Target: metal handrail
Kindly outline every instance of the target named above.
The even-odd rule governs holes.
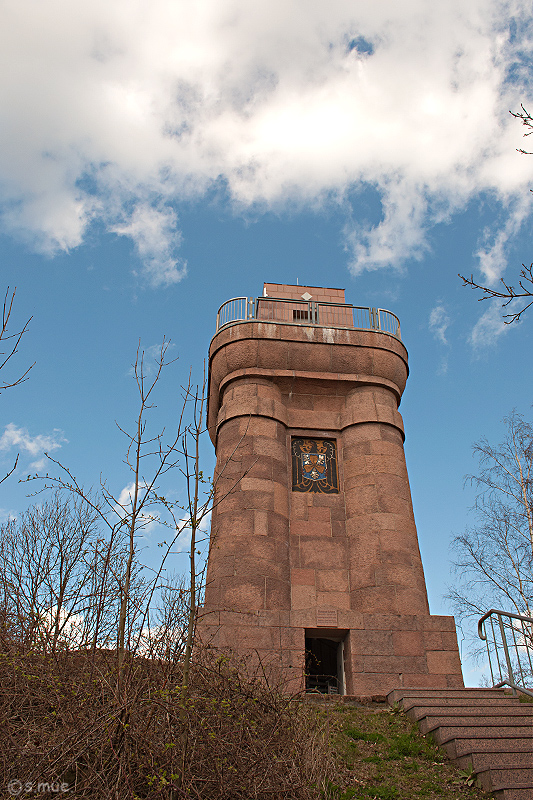
[[[399,319],[391,312],[384,309],[310,300],[275,298],[261,296],[256,298],[238,297],[230,299],[221,305],[217,313],[216,332],[227,326],[248,321],[256,321],[330,328],[373,330],[391,335],[401,340]]]
[[[526,616],[498,609],[491,609],[478,620],[478,635],[480,639],[486,642],[487,652],[492,681],[494,688],[509,686],[514,696],[519,691],[533,697],[533,617]],[[486,620],[490,621],[492,656],[487,633]],[[508,633],[512,633],[512,642],[508,642]],[[496,683],[494,672],[501,679]],[[494,616],[497,620],[497,627],[495,631]],[[526,685],[526,678],[530,684],[529,689]],[[502,670],[502,660],[506,661]],[[500,641],[498,641],[497,632],[498,630]],[[520,625],[512,623],[516,620]]]

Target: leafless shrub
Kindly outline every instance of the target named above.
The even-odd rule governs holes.
[[[254,674],[215,651],[197,648],[191,667],[187,694],[183,695],[181,665],[163,660],[131,659],[127,696],[118,697],[114,690],[114,654],[100,651],[92,662],[84,653],[59,653],[55,660],[37,654],[21,655],[15,651],[0,656],[1,714],[6,723],[0,748],[5,780],[64,782],[81,798],[205,798],[222,800],[286,798],[290,800],[309,800],[320,797],[328,778],[332,778],[334,766],[327,743],[327,731],[316,712],[284,695],[279,686],[271,686],[261,671]]]

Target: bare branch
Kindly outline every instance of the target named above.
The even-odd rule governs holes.
[[[14,464],[10,471],[0,479],[0,484],[1,484],[11,476],[14,472],[15,471],[18,464],[19,458],[19,454],[17,454]]]
[[[499,278],[501,286],[497,289],[475,281],[472,274],[469,279],[459,273],[458,277],[463,281],[463,285],[482,292],[484,294],[477,300],[496,299],[503,299],[502,308],[507,308],[511,302],[522,299],[521,307],[518,311],[501,315],[505,324],[511,324],[519,321],[521,317],[533,304],[533,263],[527,266],[523,263],[518,280],[518,288],[506,283],[503,278]],[[519,120],[526,129],[524,137],[530,136],[533,132],[533,117],[521,103],[521,110],[517,112],[510,111],[511,116]],[[520,153],[526,155],[533,155],[533,152],[522,149],[516,149]],[[532,298],[527,303],[523,301]]]
[[[521,104],[521,111],[517,112],[508,111],[514,118],[519,119],[524,127],[526,127],[526,131],[523,135],[525,138],[533,133],[533,118],[525,108],[523,104]],[[517,149],[517,152],[528,155],[533,153],[521,149]]]
[[[463,285],[483,292],[483,296],[478,298],[478,302],[489,299],[503,299],[502,308],[506,308],[513,300],[532,298],[531,300],[524,305],[518,311],[502,315],[505,324],[510,324],[519,321],[522,314],[526,311],[533,305],[533,263],[528,266],[522,263],[522,268],[519,279],[519,286],[522,291],[518,290],[513,286],[506,283],[502,277],[500,283],[504,290],[499,290],[476,282],[472,275],[468,278],[460,274],[457,275],[463,280]]]
[[[0,343],[9,343],[5,352],[0,352],[0,371],[4,368],[10,360],[18,351],[18,347],[22,338],[28,329],[32,317],[29,318],[21,329],[14,333],[9,333],[9,325],[13,309],[13,305],[16,293],[16,287],[12,292],[8,286],[5,294],[2,311],[2,323],[0,333]],[[14,387],[27,380],[29,372],[35,364],[30,365],[19,377],[13,380],[5,381],[0,381],[0,392],[8,388]]]
[[[27,330],[32,317],[28,319],[22,329],[14,333],[9,333],[9,324],[13,309],[13,305],[16,293],[16,287],[11,292],[8,285],[4,298],[2,310],[2,317],[0,335],[0,347],[7,343],[7,349],[0,351],[0,371],[4,368],[13,356],[17,353],[20,342]],[[26,369],[19,377],[13,380],[0,380],[0,394],[4,389],[12,388],[26,381],[30,371],[36,362]],[[19,455],[17,454],[13,467],[4,477],[0,479],[0,484],[12,475],[18,465]]]

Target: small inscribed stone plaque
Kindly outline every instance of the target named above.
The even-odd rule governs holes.
[[[316,609],[316,621],[317,627],[337,627],[338,622],[337,617],[337,610],[320,609]]]
[[[324,439],[294,438],[292,442],[292,490],[302,492],[329,493],[338,493],[338,477],[336,443],[331,440]]]

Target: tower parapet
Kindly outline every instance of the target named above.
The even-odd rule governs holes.
[[[217,455],[217,495],[222,499],[214,509],[202,635],[210,635],[218,646],[256,653],[277,666],[294,685],[359,695],[382,695],[399,686],[460,686],[462,680],[453,618],[430,616],[403,448],[403,422],[398,408],[408,375],[407,355],[396,316],[381,309],[366,309],[346,304],[342,289],[265,284],[263,296],[252,301],[244,297],[223,305],[217,319],[217,331],[210,345],[208,427]]]

